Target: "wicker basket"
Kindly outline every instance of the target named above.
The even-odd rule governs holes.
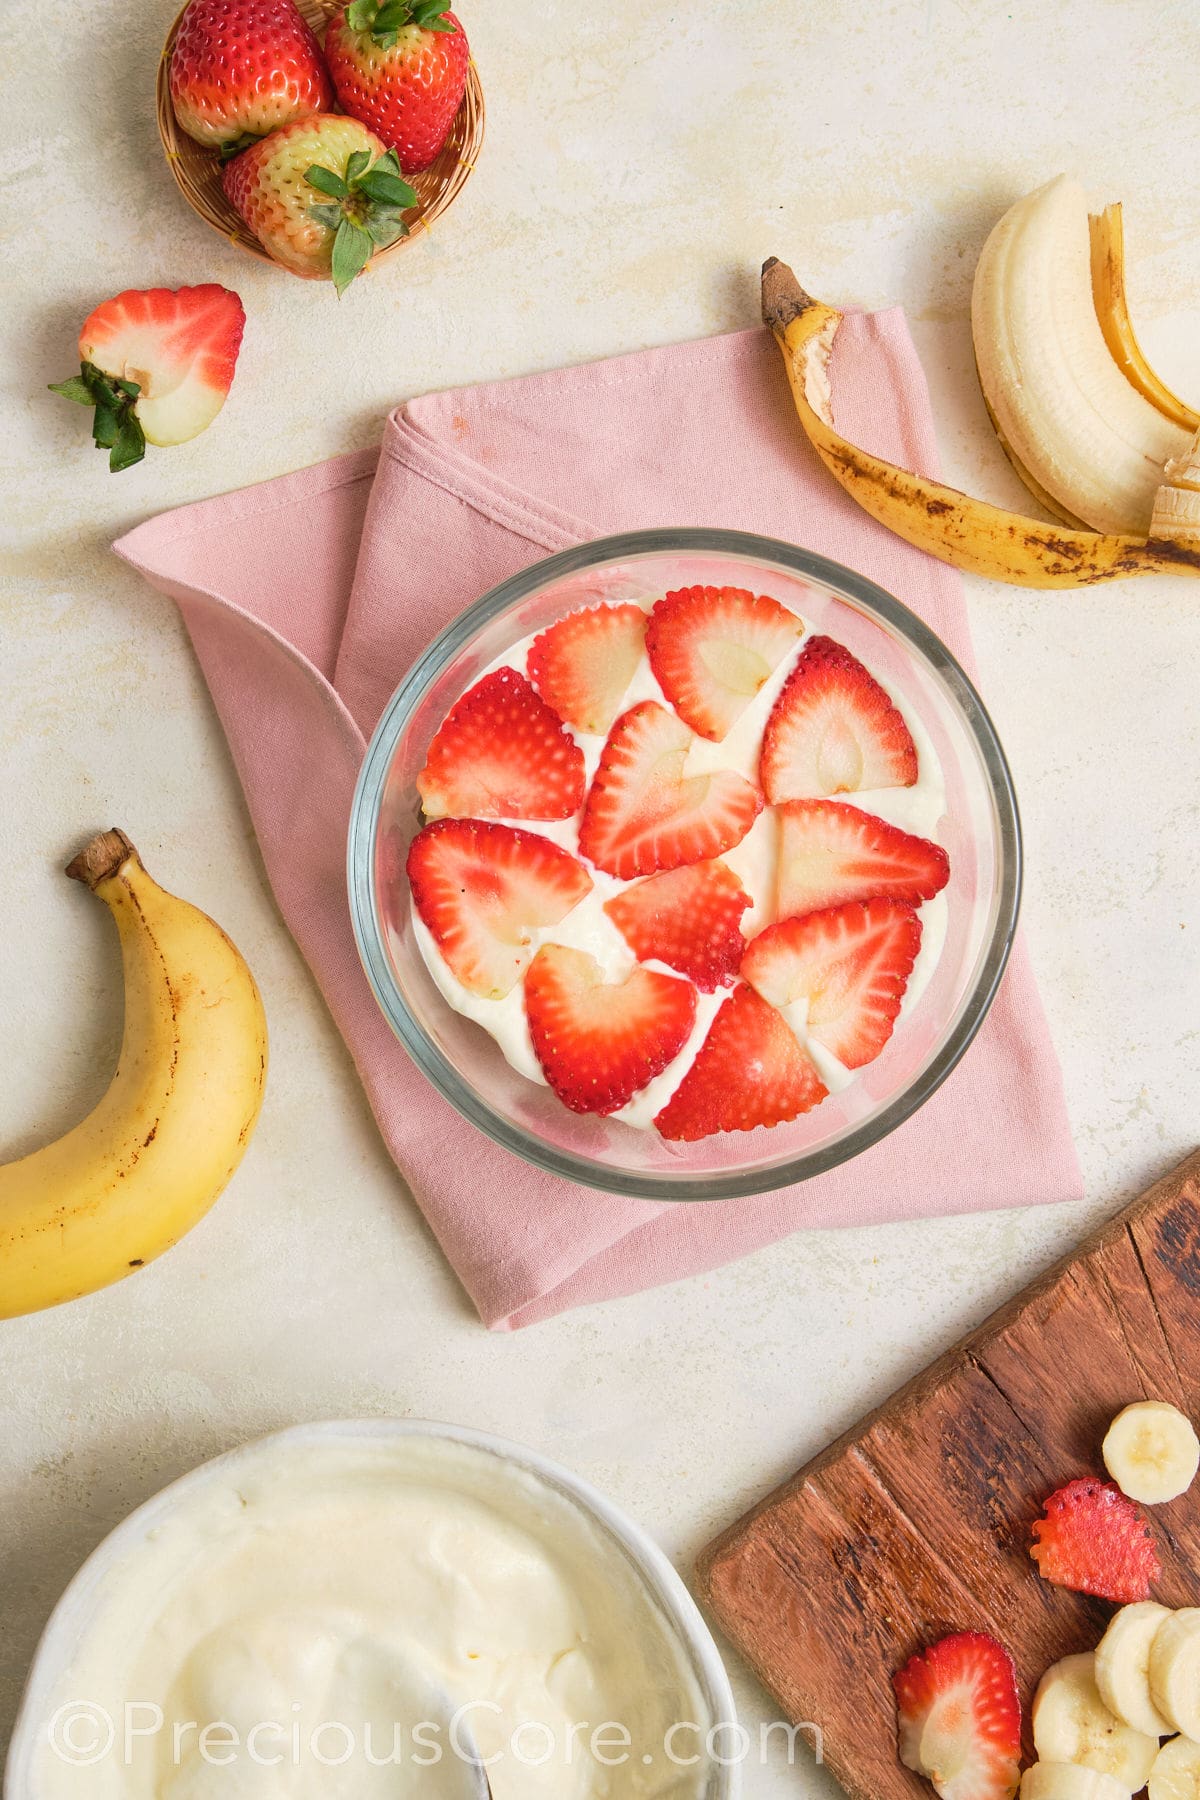
[[[169,31],[160,62],[157,83],[157,120],[167,164],[186,201],[202,219],[236,246],[279,268],[229,204],[221,186],[219,153],[206,149],[180,129],[175,118],[169,91],[169,63],[182,12]],[[405,177],[418,195],[418,204],[404,215],[411,234],[374,255],[373,268],[399,253],[450,206],[472,173],[483,141],[486,105],[474,61],[470,62],[465,94],[445,147],[427,171]],[[345,0],[296,0],[299,11],[318,35]]]

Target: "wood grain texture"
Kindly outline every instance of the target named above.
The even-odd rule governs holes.
[[[949,1631],[978,1627],[1007,1644],[1017,1662],[1025,1716],[1039,1677],[1059,1656],[1094,1647],[1113,1608],[1043,1582],[1030,1557],[1031,1527],[1047,1494],[1078,1474],[1104,1474],[1099,1448],[1108,1423],[1121,1407],[1144,1396],[1170,1400],[1194,1418],[1200,1415],[1200,1150],[715,1540],[699,1559],[699,1591],[723,1629],[794,1722],[819,1727],[824,1760],[854,1800],[929,1800],[930,1788],[897,1761],[891,1673],[917,1649]],[[1150,1512],[1164,1570],[1154,1596],[1169,1605],[1200,1604],[1200,1483],[1195,1491]]]

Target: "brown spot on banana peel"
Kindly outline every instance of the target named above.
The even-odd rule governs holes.
[[[762,315],[781,347],[799,420],[814,449],[849,495],[881,524],[927,553],[960,568],[1015,585],[1051,588],[1077,587],[1134,575],[1157,573],[1200,574],[1200,552],[1191,544],[1053,527],[974,498],[935,480],[925,479],[858,448],[836,432],[823,382],[824,370],[842,314],[809,296],[786,265],[773,257],[763,266]],[[809,389],[810,379],[818,384],[816,399]]]

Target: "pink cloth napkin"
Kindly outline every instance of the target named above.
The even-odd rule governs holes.
[[[546,554],[607,533],[654,526],[705,525],[748,529],[798,543],[850,565],[904,599],[971,669],[965,606],[958,576],[878,528],[841,493],[802,440],[773,340],[755,330],[472,389],[430,394],[389,417],[382,446],[154,518],[121,539],[116,550],[179,604],[235,759],[277,900],[353,1053],[385,1141],[487,1326],[514,1329],[574,1307],[706,1271],[806,1226],[844,1226],[1072,1199],[1082,1192],[1054,1053],[1021,941],[987,1021],[958,1069],[922,1110],[879,1145],[823,1178],[747,1200],[663,1206],[604,1195],[542,1174],[486,1141],[434,1094],[390,1033],[369,991],[351,936],[343,869],[348,811],[366,739],[408,664],[446,622],[489,587]],[[838,336],[833,381],[839,425],[860,442],[918,471],[938,470],[926,385],[901,314],[852,315]]]

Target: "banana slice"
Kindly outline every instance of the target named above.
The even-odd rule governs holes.
[[[1033,1742],[1042,1761],[1078,1764],[1113,1777],[1128,1795],[1142,1789],[1158,1751],[1158,1739],[1122,1723],[1106,1706],[1096,1685],[1094,1654],[1068,1656],[1050,1667],[1040,1682],[1032,1709]]]
[[[1200,1745],[1186,1736],[1177,1736],[1161,1748],[1150,1773],[1148,1784],[1149,1800],[1200,1800]]]
[[[1123,1493],[1137,1502],[1156,1504],[1176,1498],[1189,1488],[1200,1466],[1200,1441],[1189,1419],[1171,1404],[1151,1400],[1132,1404],[1124,1408],[1111,1423],[1101,1451],[1106,1468]]]
[[[1101,1771],[1077,1764],[1039,1761],[1025,1771],[1020,1782],[1020,1800],[1130,1800],[1126,1790],[1114,1777]],[[1175,1796],[1164,1796],[1162,1800],[1175,1800]],[[1190,1793],[1186,1800],[1196,1800]],[[1177,1800],[1185,1800],[1181,1794]]]
[[[1159,1628],[1151,1649],[1149,1668],[1151,1696],[1155,1707],[1178,1731],[1195,1740],[1200,1740],[1200,1608],[1185,1608],[1174,1612]]]
[[[1161,1737],[1170,1735],[1174,1727],[1158,1711],[1151,1698],[1149,1675],[1150,1652],[1159,1628],[1171,1615],[1169,1608],[1148,1601],[1124,1606],[1112,1619],[1095,1655],[1095,1676],[1097,1688],[1105,1705],[1120,1721],[1140,1732]]]

